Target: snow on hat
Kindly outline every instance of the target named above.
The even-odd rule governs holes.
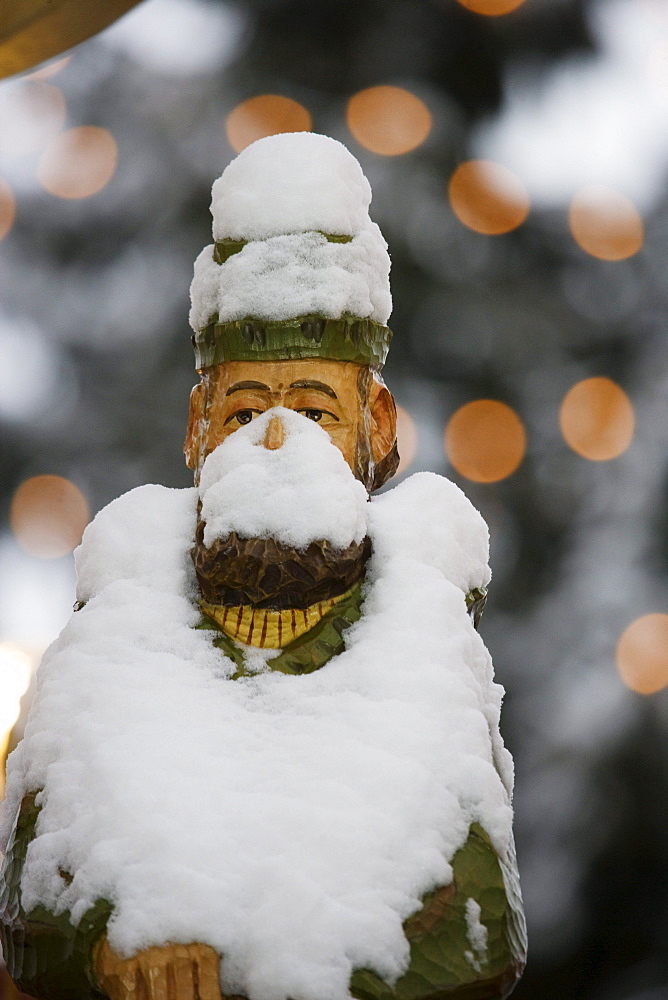
[[[382,367],[392,334],[386,325],[392,306],[389,282],[390,260],[382,233],[368,215],[371,188],[357,160],[340,142],[323,135],[306,132],[273,135],[252,143],[230,163],[212,188],[213,244],[205,248],[195,262],[190,319],[198,369],[233,360],[326,358]]]

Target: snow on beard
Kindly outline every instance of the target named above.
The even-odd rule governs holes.
[[[370,550],[367,531],[367,494],[326,432],[302,414],[277,406],[233,433],[206,458],[200,478],[200,508],[193,559],[203,596],[211,603],[234,605],[247,602],[261,607],[302,607],[344,592],[362,576]],[[279,449],[262,447],[269,423],[274,415],[282,420],[285,440]]]

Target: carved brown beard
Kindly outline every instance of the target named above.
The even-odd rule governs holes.
[[[342,594],[363,577],[371,549],[370,539],[366,538],[359,544],[353,543],[344,550],[336,550],[327,540],[312,542],[306,549],[300,550],[271,539],[241,538],[233,531],[225,539],[217,539],[208,549],[204,544],[204,523],[198,515],[195,544],[191,552],[202,596],[210,604],[233,606],[246,605],[269,609],[304,608]]]

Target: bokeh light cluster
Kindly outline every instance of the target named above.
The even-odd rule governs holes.
[[[424,142],[432,128],[432,115],[423,101],[409,91],[395,86],[375,86],[359,92],[349,99],[346,111],[346,119],[351,135],[366,149],[383,156],[398,156],[409,152]],[[292,98],[276,94],[261,94],[245,100],[231,111],[225,122],[226,135],[233,149],[238,152],[257,139],[282,132],[309,131],[313,126],[312,116],[308,109]]]
[[[513,408],[498,400],[480,399],[468,403],[458,409],[449,420],[445,433],[445,450],[451,464],[458,473],[475,482],[492,483],[507,478],[517,470],[526,452],[527,436],[522,420]],[[608,461],[618,457],[625,452],[633,440],[635,425],[634,409],[629,397],[615,382],[606,377],[593,377],[577,383],[565,395],[559,411],[559,425],[565,441],[577,454],[592,461]]]
[[[520,176],[501,163],[481,159],[462,162],[454,169],[447,183],[448,200],[453,213],[464,226],[482,235],[497,236],[511,232],[526,222],[531,208],[530,196]],[[408,89],[387,85],[377,85],[358,92],[349,99],[346,108],[346,123],[353,138],[368,151],[384,157],[396,157],[412,152],[424,143],[432,130],[433,116],[426,104]],[[582,250],[596,258],[608,261],[620,261],[636,254],[644,244],[644,226],[639,212],[625,195],[602,185],[590,185],[574,193],[568,212],[568,224],[574,240]],[[231,147],[237,153],[257,139],[282,132],[308,131],[313,128],[313,115],[304,105],[286,95],[262,94],[246,99],[230,112],[225,122],[225,132]],[[473,2],[463,4],[478,13],[503,14],[520,5],[480,0],[479,11]],[[63,156],[63,174],[67,171],[67,156]],[[114,156],[110,152],[109,160],[115,164]],[[49,191],[54,187],[43,181]]]
[[[71,200],[80,200],[96,194],[106,186],[116,171],[118,156],[117,143],[108,129],[98,126],[67,127],[68,108],[63,91],[53,80],[71,61],[71,55],[54,61],[17,81],[11,81],[0,86],[0,162],[29,164],[35,178],[44,190],[55,197]],[[10,231],[15,217],[15,196],[7,179],[0,176],[0,240]]]

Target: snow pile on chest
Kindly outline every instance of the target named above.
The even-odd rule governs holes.
[[[464,592],[487,582],[486,531],[479,516],[453,484],[432,474],[418,474],[367,506],[374,550],[362,620],[347,632],[347,649],[314,674],[294,677],[271,672],[229,681],[234,665],[211,644],[210,633],[191,628],[197,619],[190,559],[198,492],[142,486],[109,505],[88,528],[77,556],[81,599],[88,600],[48,652],[39,673],[39,689],[24,741],[10,758],[4,839],[24,792],[43,789],[37,835],[30,846],[21,886],[26,910],[39,902],[58,912],[69,909],[75,923],[99,896],[115,904],[108,932],[112,947],[127,954],[155,943],[201,941],[221,953],[223,992],[264,1000],[345,1000],[352,969],[370,967],[390,982],[405,969],[409,954],[401,923],[419,907],[422,894],[451,880],[450,858],[466,839],[471,821],[481,822],[502,855],[509,844],[511,763],[497,732],[501,690],[493,681],[490,658],[465,613]],[[69,885],[58,869],[75,875]]]
[[[268,320],[282,320],[312,314],[338,319],[345,313],[387,324],[392,305],[389,284],[390,261],[383,235],[368,214],[372,191],[355,157],[338,141],[312,133],[290,133],[259,139],[232,161],[212,188],[213,238],[248,242],[221,266],[213,260],[214,245],[205,248],[197,259],[191,291],[192,305],[190,321],[195,332],[205,327],[216,315],[221,322],[252,317]],[[324,234],[352,237],[348,242],[329,242]]]
[[[353,477],[340,451],[331,441],[328,434],[314,422],[295,412],[276,406],[234,433],[208,456],[202,470],[199,490],[202,503],[202,518],[205,523],[204,544],[210,546],[216,538],[225,538],[233,531],[243,538],[271,538],[302,550],[315,540],[327,539],[335,548],[344,549],[354,542],[361,542],[366,533],[367,494],[364,486]],[[262,447],[268,424],[275,417],[280,417],[286,438],[280,448],[269,450]]]

